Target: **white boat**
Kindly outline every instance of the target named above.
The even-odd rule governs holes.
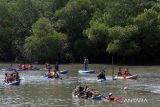
[[[107,80],[106,79],[97,79],[98,82],[102,82]]]
[[[97,72],[94,70],[79,70],[78,73],[81,74],[95,74]]]
[[[115,76],[114,79],[137,79],[138,75],[132,75],[130,76]]]
[[[20,80],[16,81],[14,81],[9,83],[5,82],[4,81],[4,85],[20,85]]]

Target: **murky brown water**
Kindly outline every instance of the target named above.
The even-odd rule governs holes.
[[[20,86],[3,86],[2,83],[4,77],[4,72],[0,71],[0,107],[160,107],[160,66],[128,66],[131,73],[134,74],[138,74],[138,80],[112,80],[111,71],[112,67],[107,65],[107,71],[106,73],[107,77],[107,81],[102,83],[96,81],[96,75],[89,75],[91,76],[83,75],[79,75],[77,71],[82,68],[82,65],[77,65],[60,65],[61,69],[68,69],[70,73],[62,76],[63,80],[44,80],[41,76],[46,72],[44,71],[21,72],[20,74],[24,79]],[[122,97],[123,101],[122,105],[116,102],[108,103],[104,101],[87,100],[81,99],[73,99],[71,93],[75,86],[80,84],[83,85],[87,85],[98,90],[105,96],[111,91],[116,97]],[[96,65],[90,65],[90,69],[100,70],[104,65],[94,64]],[[115,72],[117,71],[118,67],[115,65]],[[126,90],[122,89],[127,86]]]

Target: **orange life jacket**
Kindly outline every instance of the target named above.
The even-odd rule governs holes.
[[[32,69],[32,65],[29,65],[28,68],[30,71]]]

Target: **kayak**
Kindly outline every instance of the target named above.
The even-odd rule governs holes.
[[[95,97],[97,98],[87,98],[89,99],[98,100],[102,100],[103,97],[100,95],[98,96]],[[75,98],[80,98],[87,99],[83,97],[78,97],[77,95],[72,94],[72,97]]]
[[[98,82],[102,82],[107,80],[103,78],[101,79],[97,79]]]
[[[137,79],[138,75],[134,75],[130,76],[125,76],[127,77],[119,76],[115,76],[114,79]]]
[[[47,77],[46,75],[41,77],[45,80],[62,80],[62,78],[61,77],[55,78],[48,78],[48,75]]]
[[[18,81],[14,81],[10,83],[4,82],[4,85],[17,85],[15,86],[20,85],[20,80]]]
[[[78,73],[81,74],[95,74],[97,72],[94,70],[79,70]]]
[[[40,70],[40,68],[34,67],[36,68],[29,69],[25,68],[27,69],[22,69],[14,68],[10,68],[2,69],[2,71],[10,71],[10,72],[15,70],[18,71],[33,71]]]
[[[67,74],[68,72],[68,70],[64,70],[59,72],[61,74]]]

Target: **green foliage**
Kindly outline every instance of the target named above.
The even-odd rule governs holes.
[[[106,43],[108,35],[108,27],[106,26],[102,23],[100,23],[96,21],[95,21],[91,23],[91,28],[86,29],[84,32],[85,36],[86,34],[89,39],[90,40],[95,43],[98,44],[99,43],[103,43],[101,42]]]
[[[109,61],[111,54],[117,57],[118,60],[123,60],[124,62],[127,60],[132,62],[133,58],[137,62],[147,62],[147,58],[152,59],[152,62],[160,63],[160,54],[160,35],[160,2],[156,0],[44,0],[0,0],[0,61],[12,61],[16,59],[23,61],[38,61],[42,62],[47,60],[53,62],[56,60],[59,60],[64,62],[69,60],[80,61],[84,56],[88,56],[91,59],[98,61],[99,58],[101,62]]]
[[[143,13],[140,14],[133,18],[134,23],[138,26],[140,36],[138,37],[137,37],[136,41],[138,41],[141,48],[142,47],[143,47],[141,51],[142,54],[140,55],[144,54],[146,56],[150,57],[154,59],[156,59],[157,56],[159,56],[160,48],[159,49],[160,41],[160,35],[159,37],[160,31],[159,27],[160,25],[160,17],[159,19],[160,15],[159,13],[160,9],[160,5],[158,3],[156,4],[150,9],[145,9]],[[145,56],[140,56],[143,57]]]
[[[66,47],[67,49],[67,44],[66,37],[65,35],[61,33],[57,33],[57,32],[53,30],[53,26],[49,20],[45,18],[40,18],[33,26],[33,36],[31,36],[26,39],[24,49],[25,47],[26,56],[32,61],[36,60],[37,61],[46,61],[44,60],[53,61],[58,60],[63,57]]]
[[[76,40],[74,46],[74,50],[77,50],[78,51],[76,55],[78,56],[76,57],[82,58],[90,53],[89,51],[90,49],[89,50],[90,46],[90,42],[88,40],[84,39],[78,39],[80,40]]]
[[[93,9],[90,1],[88,0],[71,0],[65,7],[61,9],[56,11],[55,15],[57,18],[57,28],[58,28],[66,33],[70,36],[73,36],[70,38],[76,38],[74,39],[72,40],[79,39],[80,36],[82,36],[83,29],[85,29],[89,23],[89,18],[90,20]]]
[[[54,32],[53,25],[52,24],[48,19],[44,18],[39,18],[39,20],[37,20],[35,24],[34,24],[32,28],[33,32],[34,35],[37,36],[41,37],[45,36],[49,36],[53,34]]]
[[[132,25],[129,25],[124,27],[116,26],[109,29],[109,35],[110,39],[111,39],[109,44],[107,48],[107,51],[112,54],[116,54],[121,56],[130,55],[137,53],[139,51],[139,47],[137,43],[135,42],[133,38],[134,38],[135,34],[137,34],[138,30],[138,28],[137,27]]]

